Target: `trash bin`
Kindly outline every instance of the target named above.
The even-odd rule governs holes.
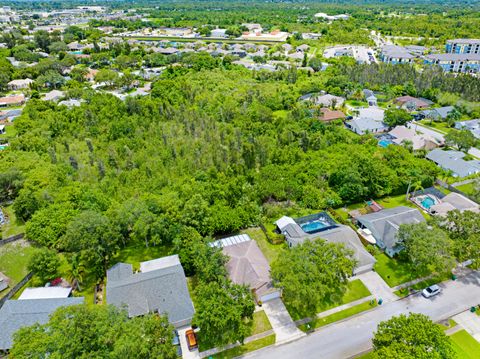
[[[382,305],[383,301],[383,299],[381,298],[379,298],[378,303],[380,305]]]
[[[454,274],[452,274],[452,280],[454,280],[454,282],[457,278],[458,277]]]
[[[470,312],[474,313],[475,311],[476,313],[476,306],[475,308],[474,306],[470,308]]]

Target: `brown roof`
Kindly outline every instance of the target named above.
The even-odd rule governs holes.
[[[414,102],[418,109],[419,108],[425,108],[430,106],[430,104],[425,101],[421,100],[421,99],[410,96],[401,96],[396,99],[395,102],[401,105],[405,104],[409,102]]]
[[[247,285],[256,292],[257,297],[259,297],[274,290],[271,283],[270,272],[270,267],[268,262],[254,240],[251,240],[223,247],[223,253],[230,257],[230,258],[226,266],[230,278],[234,283]]]
[[[341,111],[337,110],[331,110],[327,108],[323,108],[320,110],[321,112],[320,120],[325,121],[330,121],[338,119],[343,119],[345,118],[345,114]]]
[[[20,104],[24,102],[25,100],[25,96],[22,94],[18,94],[20,95],[9,96],[0,98],[0,104],[5,105]]]

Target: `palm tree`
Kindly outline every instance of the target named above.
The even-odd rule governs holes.
[[[71,282],[72,286],[72,288],[77,288],[80,292],[81,290],[80,285],[83,281],[85,273],[85,266],[84,261],[79,257],[81,256],[77,253],[76,253],[71,256],[70,261],[70,268],[68,274],[67,274],[69,282]]]

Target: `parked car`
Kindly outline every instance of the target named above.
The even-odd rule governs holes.
[[[422,291],[422,295],[426,298],[429,298],[434,296],[440,293],[441,292],[441,288],[437,285],[433,285],[426,288]]]
[[[188,348],[191,352],[194,348],[195,350],[198,346],[197,339],[193,329],[188,329],[185,334]]]

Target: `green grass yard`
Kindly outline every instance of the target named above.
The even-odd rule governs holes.
[[[211,356],[211,358],[222,359],[228,359],[237,357],[245,354],[249,352],[257,350],[267,346],[275,344],[275,334],[272,334],[264,338],[259,339],[237,347],[232,348]]]
[[[320,313],[338,306],[352,302],[366,297],[372,294],[359,279],[357,279],[352,281],[348,282],[346,291],[344,295],[340,301],[334,303],[328,302],[320,303],[317,308],[317,313]],[[294,321],[301,319],[304,317],[286,304],[285,304],[291,316]]]
[[[33,247],[26,241],[20,240],[21,241],[12,242],[0,247],[0,271],[11,279],[9,286],[10,289],[24,278],[28,273],[27,267],[30,260],[36,253],[37,249]],[[5,295],[8,291],[6,288],[0,295],[1,296]]]
[[[420,124],[424,126],[432,129],[445,134],[454,129],[449,127],[448,127],[446,123],[447,122],[436,122],[424,119],[420,121]]]
[[[265,332],[272,329],[272,327],[266,314],[263,310],[259,311],[258,311],[253,314],[252,329],[252,334],[250,335],[254,335]]]
[[[376,302],[372,303],[369,301],[365,302],[338,312],[322,318],[318,318],[312,322],[298,326],[302,331],[306,332],[312,329],[318,328],[338,321],[352,316],[368,310],[373,308],[377,306]]]
[[[450,336],[451,342],[452,340],[452,345],[456,353],[458,358],[465,359],[476,359],[480,358],[480,345],[469,333],[464,330],[462,330]]]
[[[111,266],[119,262],[128,263],[133,265],[135,271],[140,268],[140,262],[142,262],[166,256],[170,254],[170,247],[164,245],[158,246],[149,245],[149,247],[146,247],[144,242],[139,241],[130,243],[125,247],[120,249],[116,255],[113,258],[111,262]]]
[[[457,187],[456,188],[461,191],[468,195],[473,194],[474,192],[474,183],[468,183]]]
[[[385,281],[390,287],[394,287],[403,283],[408,282],[419,277],[415,276],[407,263],[388,257],[386,254],[382,253],[375,256],[377,261],[375,265],[374,269]],[[428,276],[428,273],[424,274]]]
[[[4,215],[8,217],[9,222],[1,227],[2,234],[3,238],[6,238],[18,234],[25,232],[25,223],[21,220],[16,217],[14,212],[12,206],[6,206],[2,208],[2,212],[3,210]]]

